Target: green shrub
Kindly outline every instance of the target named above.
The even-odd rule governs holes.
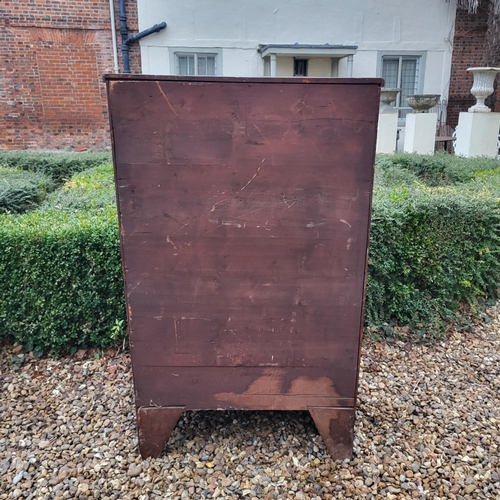
[[[374,330],[392,325],[408,325],[417,336],[433,337],[443,332],[448,321],[457,321],[456,311],[460,302],[478,306],[478,297],[496,297],[500,274],[500,162],[481,159],[474,160],[438,158],[436,162],[446,162],[445,176],[429,174],[437,163],[417,155],[396,155],[378,160],[373,202],[365,320],[367,328]],[[118,229],[111,168],[103,166],[76,175],[44,203],[43,209],[20,215],[0,214],[0,337],[8,336],[40,352],[57,352],[91,346],[104,347],[112,344],[123,332],[125,314]]]
[[[420,181],[407,182],[398,184],[377,184],[374,193],[371,228],[365,321],[368,326],[380,326],[385,323],[408,325],[419,335],[439,332],[447,321],[455,318],[455,312],[460,301],[477,306],[477,296],[496,297],[500,276],[500,177],[497,171],[496,175],[479,175],[469,183],[437,187],[431,187]],[[494,172],[495,163],[488,163],[487,171]]]
[[[125,320],[123,288],[116,207],[91,212],[82,211],[35,211],[20,215],[0,215],[0,337],[8,336],[38,352],[57,352],[92,346],[104,347],[113,343],[112,333],[117,321]]]
[[[110,165],[104,165],[86,170],[73,176],[71,180],[66,182],[62,187],[50,195],[43,204],[42,209],[77,210],[75,209],[91,210],[103,208],[114,204],[116,199],[113,174],[113,167]]]
[[[13,213],[19,213],[34,209],[46,198],[47,194],[53,187],[52,179],[41,173],[29,172],[19,170],[14,168],[0,167],[0,213],[10,212]]]
[[[380,155],[377,159],[377,168],[388,173],[394,168],[408,172],[415,175],[428,185],[433,186],[442,186],[451,184],[468,182],[473,179],[478,172],[486,172],[499,168],[500,165],[497,159],[483,157],[473,158],[467,158],[451,155],[447,153],[437,153],[433,155],[420,155],[412,153],[399,153],[391,155]]]
[[[43,153],[28,151],[5,151],[0,153],[0,165],[18,168],[24,170],[43,173],[52,178],[56,185],[60,185],[71,178],[74,174],[93,167],[105,164],[111,164],[111,153],[107,152],[101,153],[88,152],[80,153]]]
[[[382,167],[378,166],[375,170],[374,186],[404,186],[413,185],[416,181],[420,181],[419,177],[412,172],[398,165],[387,164]]]

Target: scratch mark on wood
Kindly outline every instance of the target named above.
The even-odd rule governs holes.
[[[245,227],[246,224],[242,224],[244,225],[235,222],[229,221],[224,221],[223,220],[222,225],[227,226],[236,227],[238,228]]]
[[[254,123],[253,124],[253,125],[257,130],[262,137],[265,138],[265,137],[260,128]]]
[[[220,201],[215,203],[212,207],[211,212],[215,211],[216,207],[220,204],[232,198],[234,198],[234,196],[229,196],[231,197],[227,197]],[[222,194],[224,194],[223,192]]]
[[[175,350],[177,354],[178,344],[178,335],[177,322],[177,318],[174,317],[173,319],[174,331],[176,342],[176,348]]]
[[[242,191],[254,180],[261,168],[261,166],[259,166],[256,173],[253,176],[240,190],[241,191]]]
[[[175,244],[170,238],[170,235],[167,235],[166,241],[171,244],[174,248],[176,250],[178,250],[178,248]]]
[[[249,215],[260,211],[268,208],[277,207],[280,205],[280,202],[276,203],[272,203],[268,204],[261,207],[257,209],[246,212],[243,214],[235,218],[235,220],[241,220]],[[266,225],[270,222],[268,221],[267,220]],[[255,227],[259,227],[261,226],[257,226]]]
[[[345,220],[344,219],[340,219],[340,223],[341,222],[347,225],[351,228],[352,227],[350,223],[349,223]]]
[[[298,201],[296,200],[294,201],[289,204],[283,195],[283,200],[285,204],[286,204],[288,209],[289,209]]]
[[[166,101],[170,108],[176,116],[180,116],[178,114],[173,107],[168,98],[161,87],[159,82],[157,81],[156,83],[158,88]]]
[[[172,220],[180,225],[183,225],[183,223],[175,218],[176,217],[171,216],[169,213],[165,212],[164,215],[166,217]]]
[[[142,280],[138,282],[137,283],[137,284],[131,288],[129,292],[128,291],[128,295],[129,295],[141,284]]]
[[[203,213],[192,220],[184,224],[168,236],[167,237],[167,241],[169,241],[170,236],[172,236],[186,227],[192,224],[201,218],[212,213],[215,209],[215,207],[226,200],[234,198],[234,196],[230,196],[230,197],[225,198],[214,204],[209,212],[205,213]]]
[[[268,141],[266,137],[264,135],[259,127],[254,123],[253,124],[253,125],[257,130],[265,142],[266,141],[268,144]],[[272,147],[270,151],[271,155],[271,161],[273,167],[275,165],[274,160],[274,153]],[[265,161],[265,157],[262,161],[262,163]]]
[[[175,234],[196,221],[207,214],[204,213],[187,223],[182,226],[168,236],[167,237],[167,241],[169,241],[170,237],[171,236]]]
[[[294,300],[294,305],[296,306],[300,304],[302,296],[302,290],[299,288],[296,293]],[[296,316],[296,313],[295,312],[291,313],[295,316]],[[295,320],[292,320],[292,322],[295,322]]]

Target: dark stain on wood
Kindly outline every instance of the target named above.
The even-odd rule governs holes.
[[[141,452],[142,456],[158,456],[182,409],[256,409],[309,410],[332,455],[343,459],[351,453],[362,322],[374,156],[381,79],[261,79],[166,77],[110,75],[107,80],[126,295]]]

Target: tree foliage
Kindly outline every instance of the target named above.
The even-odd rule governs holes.
[[[457,4],[459,8],[465,9],[470,13],[476,13],[478,8],[482,1],[483,0],[458,0]],[[488,0],[493,10],[496,14],[500,14],[500,0]]]

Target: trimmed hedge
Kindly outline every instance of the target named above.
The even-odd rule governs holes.
[[[484,157],[468,158],[451,155],[447,153],[437,153],[433,155],[421,155],[410,153],[399,153],[391,155],[381,155],[378,157],[377,164],[378,169],[384,172],[387,181],[391,182],[390,177],[392,169],[399,170],[400,173],[404,171],[408,180],[411,175],[430,186],[441,186],[468,182],[475,178],[476,174],[482,172],[491,172],[500,167],[500,163],[497,159]]]
[[[17,216],[8,215],[0,216],[0,337],[9,336],[38,353],[49,351],[53,353],[92,346],[103,348],[113,342],[113,329],[119,321],[125,319],[124,297],[116,209],[109,207],[91,213],[84,211],[36,211]]]
[[[56,185],[60,185],[71,178],[76,173],[81,172],[90,168],[111,163],[111,152],[105,152],[100,153],[94,152],[72,153],[42,153],[22,150],[24,151],[0,151],[0,165],[21,169],[23,170],[42,173],[52,178]]]
[[[374,197],[371,229],[365,321],[368,326],[379,327],[385,323],[409,325],[413,332],[420,336],[436,335],[444,329],[444,321],[453,320],[459,301],[477,305],[477,296],[497,297],[497,289],[500,282],[500,210],[498,201],[500,193],[497,185],[492,189],[478,185],[473,186],[433,189],[419,184],[410,189],[399,186],[377,190]]]
[[[438,336],[450,321],[456,321],[459,302],[478,306],[478,298],[496,298],[500,274],[500,162],[483,159],[469,160],[447,156],[395,155],[378,159],[373,204],[365,320],[369,331],[379,332],[381,327],[391,335],[392,326],[408,325],[413,333],[420,337]],[[57,352],[91,346],[104,347],[113,343],[125,319],[125,314],[117,219],[113,192],[111,167],[101,167],[78,175],[51,196],[40,210],[21,215],[0,215],[0,337],[8,335],[38,352]]]
[[[109,165],[102,165],[74,175],[71,180],[66,182],[62,187],[50,195],[45,201],[41,208],[44,210],[56,209],[61,210],[92,210],[104,208],[113,205],[116,200],[113,172],[113,167]]]
[[[467,303],[477,310],[480,301],[497,298],[500,278],[500,163],[497,159],[483,158],[468,159],[445,154],[421,155],[407,154],[380,155],[377,162],[371,228],[365,323],[373,330],[382,326],[388,331],[387,325],[408,325],[412,331],[420,337],[436,336],[443,332],[448,321],[457,321],[457,309],[461,303]]]
[[[13,213],[19,213],[35,209],[46,197],[49,191],[53,190],[53,182],[51,178],[41,173],[29,172],[24,171],[13,168],[0,167],[0,213],[10,212]]]

